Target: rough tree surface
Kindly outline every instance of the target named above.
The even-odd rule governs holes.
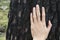
[[[42,6],[44,6],[46,10],[46,24],[48,24],[48,20],[51,20],[52,24],[52,28],[47,39],[48,40],[60,40],[60,30],[59,26],[60,22],[60,17],[59,19],[60,13],[59,15],[60,11],[60,7],[59,9],[60,5],[60,0],[10,0],[10,10],[8,16],[9,19],[8,26],[6,34],[6,40],[33,40],[31,33],[30,26],[30,12],[32,12],[32,8],[35,7],[36,4],[39,4],[41,9]]]

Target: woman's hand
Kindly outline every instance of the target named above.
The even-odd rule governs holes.
[[[45,14],[45,9],[46,8],[42,7],[42,21],[40,17],[41,16],[40,11],[39,5],[36,5],[36,7],[33,7],[33,11],[30,16],[31,22],[31,31],[33,39],[34,40],[34,39],[41,40],[45,40],[48,36],[49,33],[52,26],[51,22],[50,21],[49,19],[48,27],[46,27]]]

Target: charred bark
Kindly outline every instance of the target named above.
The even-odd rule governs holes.
[[[60,40],[59,37],[60,39],[59,35],[60,36],[59,32],[60,34],[60,31],[59,26],[57,26],[59,23],[59,19],[60,21],[59,17],[60,13],[59,15],[60,11],[60,7],[59,9],[60,5],[59,7],[60,4],[58,2],[60,1],[56,0],[9,0],[11,1],[10,4],[10,10],[8,16],[9,19],[8,26],[6,34],[6,40],[33,40],[31,33],[30,26],[30,12],[32,12],[32,8],[35,7],[36,4],[39,4],[41,9],[42,6],[44,6],[46,10],[46,24],[48,24],[48,20],[51,20],[52,24],[52,28],[47,39],[48,40],[58,40],[56,39]],[[59,14],[58,12],[59,10]],[[40,9],[40,11],[41,11],[41,10]],[[59,29],[59,30],[58,31],[58,29]]]

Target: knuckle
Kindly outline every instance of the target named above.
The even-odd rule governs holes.
[[[43,17],[45,17],[45,14],[42,14]]]
[[[36,18],[36,16],[33,16],[33,18]]]

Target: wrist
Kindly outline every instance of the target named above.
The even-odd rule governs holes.
[[[33,40],[46,40],[46,39],[38,37],[39,38],[35,37],[37,38],[33,38]]]

